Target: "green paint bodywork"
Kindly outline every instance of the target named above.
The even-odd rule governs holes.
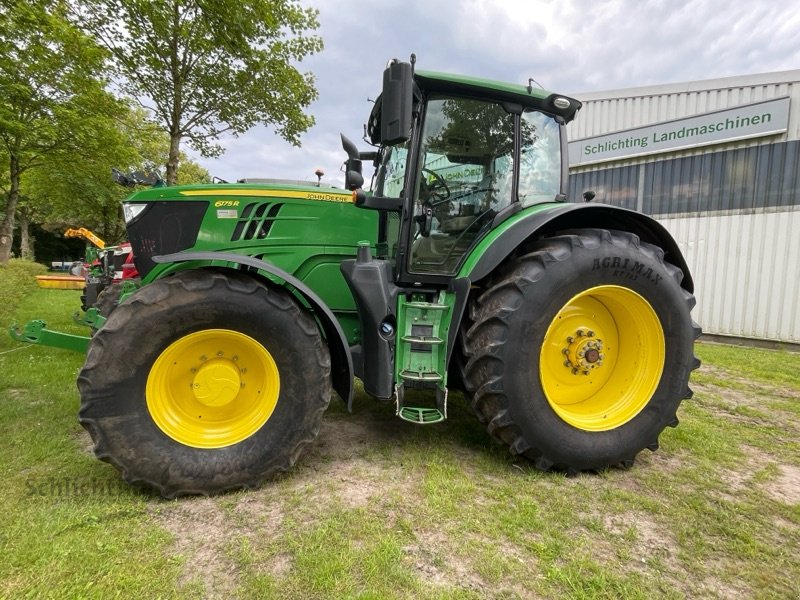
[[[479,239],[462,263],[455,278],[469,277],[478,262],[483,256],[488,249],[512,227],[518,223],[538,214],[559,208],[565,205],[556,201],[529,206],[504,221],[498,226],[486,234],[483,238]]]
[[[187,186],[143,190],[129,197],[126,203],[139,203],[156,199],[175,201],[207,201],[209,205],[201,224],[197,243],[186,251],[223,251],[257,257],[300,279],[325,302],[334,314],[345,332],[349,345],[360,343],[360,336],[356,303],[339,269],[341,261],[355,258],[359,242],[368,242],[374,256],[376,249],[378,226],[378,212],[358,208],[349,201],[351,195],[343,190],[310,187],[243,184],[239,185]],[[249,221],[240,218],[245,207],[252,203],[282,204],[279,214],[272,220],[269,233],[264,239],[231,241],[239,221]],[[510,227],[534,214],[564,205],[560,203],[547,203],[529,207],[512,216],[482,238],[466,257],[457,277],[467,277],[485,251]],[[158,264],[142,279],[142,285],[182,270],[211,266],[237,268],[234,264],[223,261],[207,262],[193,262]],[[317,196],[349,200],[347,202],[308,199],[303,196]],[[238,218],[219,218],[219,211],[226,215],[236,214]],[[263,276],[282,284],[271,274],[263,272]]]
[[[421,70],[417,70],[415,74],[417,78],[425,79],[464,85],[482,90],[485,93],[500,92],[518,96],[520,101],[526,101],[532,98],[539,100],[543,100],[552,94],[551,92],[538,88],[534,88],[512,83],[462,75]]]
[[[145,190],[128,197],[126,203],[140,203],[154,200],[187,201],[208,201],[208,205],[196,244],[185,251],[223,251],[257,257],[296,277],[308,285],[337,316],[351,343],[358,341],[356,305],[339,268],[341,261],[355,257],[359,241],[367,241],[374,250],[377,241],[378,213],[360,209],[352,204],[350,193],[343,190],[289,185],[249,184],[226,185],[185,186]],[[252,219],[241,218],[245,207],[254,204],[282,205],[278,215],[270,220],[269,234],[262,239],[252,240],[233,239],[237,225],[242,220],[244,232]],[[142,280],[143,285],[180,270],[209,266],[235,266],[225,262],[215,263],[190,262],[156,265]],[[276,279],[271,274],[263,273],[267,278]]]

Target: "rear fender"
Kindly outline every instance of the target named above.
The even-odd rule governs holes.
[[[467,277],[474,283],[486,277],[521,245],[526,241],[564,230],[586,228],[597,228],[626,231],[638,235],[641,240],[658,246],[664,250],[666,261],[680,268],[684,276],[681,286],[692,294],[694,290],[693,281],[684,257],[670,233],[659,223],[647,215],[618,207],[600,204],[576,204],[570,203],[554,205],[551,209],[538,210],[529,214],[517,213],[511,223],[503,223],[474,248],[458,277]]]
[[[329,307],[307,286],[299,279],[277,267],[257,258],[228,252],[182,252],[173,254],[153,257],[154,263],[167,264],[174,264],[194,261],[198,267],[207,266],[213,261],[215,266],[221,262],[251,268],[257,270],[253,274],[258,276],[271,285],[276,285],[275,279],[279,279],[278,284],[288,287],[295,296],[300,296],[312,308],[324,335],[329,348],[331,359],[331,373],[333,388],[346,403],[349,411],[352,409],[353,388],[353,366],[348,344],[344,332]]]

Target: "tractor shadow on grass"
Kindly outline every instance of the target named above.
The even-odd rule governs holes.
[[[491,438],[461,393],[451,393],[448,399],[448,418],[442,422],[429,425],[419,425],[402,420],[396,414],[394,401],[378,401],[358,390],[354,399],[352,413],[348,413],[344,404],[335,396],[324,417],[318,437],[287,477],[291,478],[293,471],[318,470],[322,464],[337,463],[343,468],[348,461],[383,463],[387,460],[398,465],[424,465],[433,460],[451,459],[455,462],[463,464],[479,461],[499,470],[505,470],[518,462],[528,466],[528,461],[511,456],[506,448]]]

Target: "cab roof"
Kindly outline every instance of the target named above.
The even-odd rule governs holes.
[[[419,70],[414,73],[416,85],[422,90],[488,98],[496,100],[519,104],[526,108],[532,108],[562,117],[566,123],[571,121],[582,105],[578,100],[563,95],[557,94],[535,87],[462,75]],[[569,101],[569,106],[565,108],[558,108],[553,101],[557,98],[562,98]]]

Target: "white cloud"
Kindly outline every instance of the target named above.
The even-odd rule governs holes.
[[[339,145],[339,131],[366,148],[360,140],[371,105],[366,100],[379,94],[382,71],[388,58],[407,58],[413,51],[418,57],[418,68],[451,72],[525,83],[530,76],[552,91],[581,92],[792,69],[800,67],[800,13],[792,1],[744,0],[533,0],[466,0],[459,2],[440,0],[338,0],[307,0],[305,4],[318,6],[325,50],[301,64],[316,75],[320,98],[310,109],[318,124],[302,137],[303,146],[296,149],[265,128],[258,128],[238,138],[225,140],[226,154],[215,160],[200,160],[214,174],[229,180],[257,176],[313,180],[316,167],[325,169],[324,181],[342,185],[339,169],[345,157]]]

